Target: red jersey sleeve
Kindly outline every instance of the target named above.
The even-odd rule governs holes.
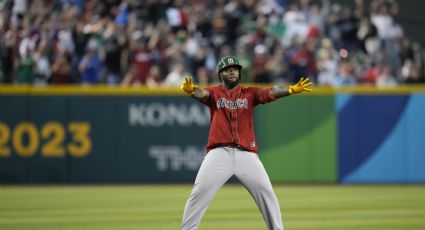
[[[277,99],[277,97],[270,95],[271,87],[261,88],[263,87],[251,87],[254,97],[254,105],[263,104],[271,102]]]

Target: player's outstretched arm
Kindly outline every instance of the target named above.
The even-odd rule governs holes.
[[[187,76],[186,78],[185,76],[185,80],[181,85],[181,89],[188,95],[196,99],[201,100],[209,97],[210,95],[209,91],[205,89],[201,88],[196,84],[192,82],[192,78],[191,76]]]
[[[275,85],[273,86],[271,91],[270,92],[271,95],[279,98],[291,95],[300,93],[305,91],[310,92],[313,90],[309,87],[314,83],[310,82],[309,78],[305,78],[301,77],[297,84],[291,85],[287,88],[280,85]]]

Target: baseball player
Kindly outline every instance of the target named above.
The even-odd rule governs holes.
[[[217,66],[217,72],[222,85],[202,88],[192,82],[192,77],[187,77],[180,87],[184,92],[209,107],[211,118],[211,123],[207,147],[207,153],[199,169],[193,188],[185,206],[182,223],[182,230],[196,230],[210,202],[216,193],[231,176],[235,175],[252,196],[261,212],[268,229],[273,230],[283,230],[280,207],[267,173],[258,156],[256,139],[254,134],[253,111],[255,105],[269,103],[279,98],[307,91],[312,92],[309,87],[313,84],[307,79],[301,78],[297,84],[291,85],[288,89],[278,85],[263,88],[257,87],[244,87],[239,85],[242,67],[239,63],[238,58],[233,56],[221,58]]]

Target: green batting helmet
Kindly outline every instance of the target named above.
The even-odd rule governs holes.
[[[239,70],[243,69],[242,68],[242,65],[239,64],[239,61],[237,57],[233,56],[226,56],[228,57],[224,57],[218,62],[217,67],[217,73],[218,73],[225,68],[230,66],[234,66],[240,69]]]

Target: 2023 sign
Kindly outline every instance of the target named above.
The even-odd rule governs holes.
[[[66,125],[56,121],[51,121],[43,124],[39,130],[34,123],[25,121],[17,124],[13,130],[5,123],[0,120],[0,157],[8,157],[12,155],[12,148],[16,154],[22,157],[32,157],[40,150],[42,157],[64,157],[66,153],[74,157],[84,157],[90,153],[92,146],[92,142],[90,135],[91,125],[87,122],[70,122]]]

